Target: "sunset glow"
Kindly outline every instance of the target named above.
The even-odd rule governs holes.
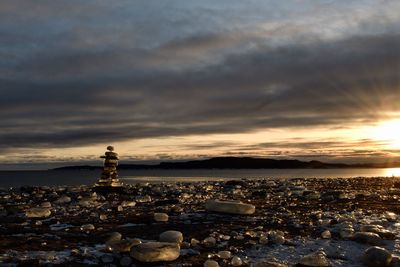
[[[387,146],[390,148],[395,149],[400,149],[400,119],[396,119],[394,120],[390,120],[383,122],[377,126],[372,130],[373,136],[373,138],[380,141],[387,142]]]

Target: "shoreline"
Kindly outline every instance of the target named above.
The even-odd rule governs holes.
[[[306,255],[323,249],[329,262],[334,266],[364,266],[361,259],[365,250],[374,242],[392,253],[393,259],[398,260],[400,225],[399,220],[400,178],[388,177],[360,178],[324,178],[256,179],[186,182],[140,183],[127,186],[124,194],[105,197],[93,194],[88,186],[57,186],[29,187],[0,190],[0,262],[36,265],[50,263],[62,266],[96,264],[114,264],[120,267],[129,262],[141,267],[143,263],[131,257],[129,252],[107,251],[107,236],[114,232],[119,232],[124,242],[130,244],[139,240],[144,243],[150,240],[158,240],[161,233],[170,229],[183,233],[183,241],[180,245],[180,257],[174,261],[157,263],[152,265],[189,266],[202,266],[207,259],[217,261],[220,266],[232,266],[233,256],[239,257],[244,267],[263,261],[276,261],[285,266],[296,266]],[[218,213],[206,210],[205,203],[209,199],[233,200],[255,205],[255,214],[241,215]],[[41,218],[29,218],[26,211],[41,206],[51,213]],[[355,233],[372,233],[379,236],[374,241],[361,239]],[[155,221],[155,213],[168,214],[166,222]],[[219,253],[228,250],[232,256],[224,260]],[[320,234],[328,230],[331,238],[323,238]],[[134,250],[135,244],[129,250]]]

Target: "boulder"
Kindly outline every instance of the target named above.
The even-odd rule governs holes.
[[[244,215],[250,215],[254,213],[255,211],[255,206],[250,204],[246,204],[241,202],[228,201],[214,200],[208,200],[206,203],[206,209],[207,211],[233,214]]]

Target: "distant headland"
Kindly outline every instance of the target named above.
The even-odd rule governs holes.
[[[217,157],[203,160],[195,160],[180,162],[163,162],[156,164],[121,164],[117,167],[121,170],[134,170],[157,169],[322,169],[345,168],[391,168],[400,167],[400,162],[374,163],[351,164],[339,163],[327,163],[315,160],[311,161],[289,160],[281,160],[266,158],[240,157]],[[54,170],[92,170],[101,169],[101,166],[78,165],[76,166],[66,166],[53,169]]]

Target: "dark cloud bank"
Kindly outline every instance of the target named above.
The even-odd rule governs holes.
[[[120,40],[118,44],[101,45],[102,40],[112,33],[110,29],[92,40],[77,28],[59,32],[33,25],[10,25],[12,18],[7,18],[9,29],[1,28],[0,37],[3,46],[0,50],[3,60],[0,64],[0,119],[2,127],[0,134],[0,148],[5,149],[22,148],[67,147],[142,138],[214,133],[236,133],[276,127],[306,127],[310,126],[343,127],[350,125],[372,123],[387,112],[398,112],[400,108],[400,34],[394,31],[385,31],[373,34],[355,34],[332,39],[321,39],[303,36],[278,45],[269,45],[269,36],[251,36],[241,33],[191,33],[186,36],[150,47],[135,46],[136,33],[114,37]],[[53,21],[60,24],[60,28],[67,26],[60,21]]]

